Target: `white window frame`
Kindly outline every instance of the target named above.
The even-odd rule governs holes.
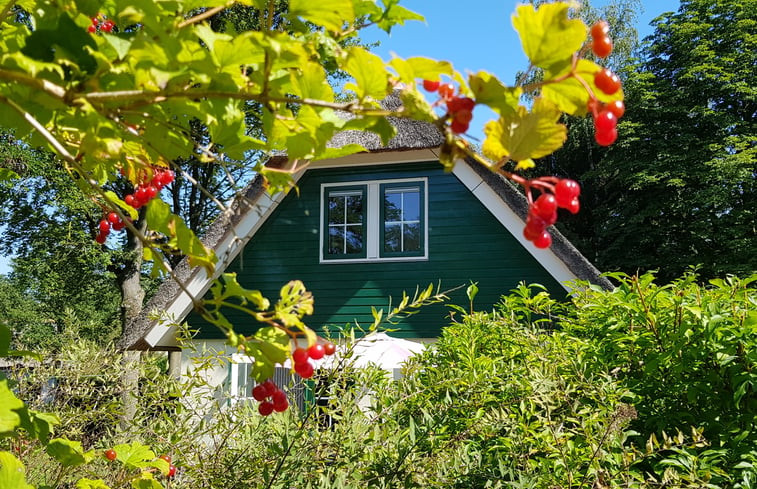
[[[319,263],[326,264],[360,263],[375,262],[419,261],[428,260],[428,230],[429,226],[428,201],[428,179],[425,177],[413,178],[349,181],[321,184],[319,220]],[[381,208],[381,184],[403,184],[421,185],[423,192],[423,231],[423,253],[415,256],[400,256],[382,257],[380,252],[381,246],[381,226],[384,224],[380,222]],[[325,240],[327,236],[327,231],[325,223],[325,210],[326,198],[329,189],[350,186],[366,186],[366,210],[365,257],[353,258],[328,258],[324,257]]]

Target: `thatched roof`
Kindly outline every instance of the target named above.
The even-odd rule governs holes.
[[[373,153],[393,153],[423,149],[434,149],[440,147],[444,140],[443,136],[433,124],[405,119],[391,119],[397,130],[397,135],[386,146],[382,146],[379,137],[374,134],[360,131],[347,131],[337,134],[329,144],[334,147],[355,143],[360,144]],[[218,248],[229,241],[230,236],[237,240],[237,246],[246,244],[252,236],[236,236],[237,225],[249,212],[258,212],[257,204],[265,195],[262,179],[256,177],[242,194],[232,204],[229,211],[214,222],[202,240],[205,245],[216,250],[217,255],[222,256],[226,250]],[[142,314],[130,323],[119,342],[120,348],[142,350],[155,348],[144,340],[146,336],[157,323],[152,317],[155,312],[165,311],[183,293],[174,280],[166,280],[144,308]],[[607,289],[613,288],[611,283],[558,231],[553,227],[549,229],[553,237],[553,243],[550,250],[576,278],[588,281]],[[495,192],[502,202],[525,222],[528,206],[525,196],[516,189],[513,184],[502,176],[490,171],[475,161],[461,160],[456,164],[469,166]],[[201,270],[189,268],[187,260],[183,260],[175,269],[175,275],[184,283],[200,274],[205,274]],[[392,96],[383,102],[384,107],[393,109],[399,106],[399,97]],[[286,159],[282,154],[272,158],[272,165],[281,165]],[[224,270],[218,270],[219,275]],[[184,318],[174,318],[179,321]]]

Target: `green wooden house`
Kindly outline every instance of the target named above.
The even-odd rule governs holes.
[[[387,308],[391,297],[396,302],[406,290],[411,296],[417,288],[434,284],[444,290],[458,288],[449,294],[451,303],[466,306],[465,287],[475,281],[480,291],[474,302],[477,310],[488,310],[503,295],[522,282],[541,284],[559,297],[566,295],[566,282],[581,278],[607,287],[610,283],[555,229],[553,247],[540,251],[522,237],[527,205],[524,197],[507,181],[474,162],[459,160],[451,172],[445,172],[438,160],[438,149],[444,140],[430,124],[397,120],[398,135],[385,147],[372,135],[356,132],[339,134],[331,144],[360,143],[370,151],[335,160],[314,162],[295,175],[299,192],[269,196],[256,180],[233,206],[233,213],[218,220],[203,239],[220,257],[214,277],[180,264],[176,271],[194,296],[205,295],[213,278],[224,272],[236,272],[243,286],[260,290],[274,300],[281,286],[292,279],[302,280],[315,298],[315,314],[307,321],[314,330],[354,323],[371,324],[371,307]],[[190,329],[199,330],[194,342],[223,351],[222,333],[191,313],[192,301],[173,281],[165,281],[131,329],[134,333],[121,339],[125,349],[177,350],[175,323],[188,319]],[[434,339],[448,322],[449,307],[434,304],[394,326],[393,335],[425,342]],[[251,332],[255,327],[247,317],[229,314],[238,332]],[[273,158],[271,165],[287,165],[285,157]],[[152,320],[156,311],[167,320]]]

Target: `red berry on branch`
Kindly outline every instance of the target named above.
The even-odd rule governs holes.
[[[171,456],[166,454],[162,454],[164,455],[160,455],[159,459],[161,459],[165,461],[170,464],[172,460]]]
[[[598,38],[607,36],[610,30],[610,26],[605,20],[599,20],[593,24],[590,30],[590,33],[593,40]]]
[[[322,344],[313,344],[308,350],[308,354],[311,359],[318,360],[324,357],[325,353],[325,350]]]
[[[135,196],[136,201],[143,203],[142,204],[146,203],[147,199],[147,188],[143,186],[140,185],[136,190],[134,193],[134,198]]]
[[[453,133],[457,134],[461,134],[466,132],[469,128],[469,124],[468,123],[464,123],[455,119],[450,125],[450,127]]]
[[[423,80],[423,87],[426,91],[433,92],[437,91],[438,90],[440,85],[440,81],[436,80]]]
[[[160,174],[161,176],[161,180],[162,184],[164,187],[170,184],[174,181],[175,175],[173,171],[171,170],[165,170]]]
[[[120,222],[120,218],[117,213],[113,212],[110,212],[107,216],[107,220],[112,224],[116,224],[116,223]]]
[[[106,20],[102,25],[102,30],[109,33],[112,31],[115,26],[114,22],[110,21],[112,20]]]
[[[605,106],[606,109],[610,111],[615,115],[618,120],[624,115],[625,111],[625,106],[623,100],[615,100]]]
[[[336,346],[333,342],[328,342],[324,344],[324,349],[325,355],[329,356],[333,355],[336,351]]]
[[[534,246],[541,249],[547,248],[551,246],[552,242],[552,238],[549,232],[545,230],[540,236],[533,240]]]
[[[95,240],[98,244],[102,244],[101,245],[105,243],[107,239],[107,235],[102,233],[98,233],[96,237],[95,236]]]
[[[267,402],[263,402],[258,406],[258,410],[261,415],[266,416],[270,415],[274,410],[274,405],[270,402],[265,401]]]
[[[580,208],[580,203],[578,199],[579,198],[574,198],[566,208],[567,210],[573,214],[577,214],[579,212]]]
[[[536,200],[532,206],[532,211],[537,215],[546,221],[550,220],[557,210],[557,201],[554,195],[546,193],[542,193]]]
[[[154,186],[150,185],[150,186],[146,187],[146,191],[147,201],[151,200],[156,197],[158,193],[158,189]]]
[[[107,235],[110,232],[111,228],[111,223],[104,219],[99,222],[99,228],[100,232]]]
[[[251,394],[254,399],[260,402],[264,401],[268,396],[266,387],[261,384],[257,384],[252,390]]]
[[[297,347],[293,352],[292,357],[295,364],[304,363],[308,361],[309,357],[307,349]]]
[[[595,131],[595,141],[601,146],[608,146],[614,143],[617,139],[617,131],[615,127],[610,130],[604,131]]]
[[[265,391],[265,396],[266,398],[272,396],[278,389],[278,387],[274,384],[272,380],[269,379],[260,384],[264,387]]]
[[[95,33],[97,29],[96,25],[90,25],[89,27],[88,25],[87,31],[90,33]]]
[[[105,458],[111,461],[115,460],[117,458],[117,454],[115,450],[113,449],[107,449],[109,450],[105,450],[104,454]]]
[[[273,407],[276,412],[282,412],[286,410],[289,405],[288,399],[286,395],[283,391],[277,391],[272,398],[272,403]]]
[[[172,478],[174,477],[177,471],[177,467],[176,466],[171,464],[170,466],[169,464],[169,468],[168,472],[167,477]]]
[[[456,113],[456,112],[465,110],[468,111],[472,111],[475,106],[475,101],[468,97],[452,97],[447,104],[448,111],[451,113]]]
[[[454,96],[454,90],[455,92],[454,86],[450,83],[444,83],[439,86],[438,91],[439,95],[445,100],[451,100]]]
[[[461,124],[469,124],[473,117],[472,111],[466,109],[462,109],[454,113],[454,121],[458,122]]]
[[[557,201],[558,206],[562,208],[566,208],[571,205],[572,200],[580,195],[580,186],[576,181],[569,179],[560,179],[555,186],[555,190],[554,194]]]
[[[599,71],[595,74],[594,81],[595,85],[603,92],[608,95],[611,95],[617,92],[621,87],[620,79],[611,71],[605,68]]]
[[[314,372],[314,366],[309,362],[305,363],[297,364],[296,363],[294,368],[296,373],[300,375],[303,378],[309,378],[313,376]]]
[[[125,226],[124,222],[119,220],[118,222],[114,223],[113,222],[112,229],[116,231],[121,231]]]
[[[597,116],[594,120],[595,132],[607,132],[612,130],[616,128],[617,122],[617,118],[614,113],[608,110],[602,110]]]
[[[595,55],[600,58],[605,58],[611,54],[613,49],[613,44],[611,38],[608,36],[603,36],[605,37],[595,38],[592,42],[592,50]]]
[[[124,197],[124,202],[128,205],[134,207],[134,205],[136,202],[134,195],[130,194],[129,194]]]

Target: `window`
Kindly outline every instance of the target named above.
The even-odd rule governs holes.
[[[322,186],[322,231],[321,262],[338,262],[358,260],[414,260],[427,258],[426,193],[427,181],[423,179],[409,180],[401,179],[364,182],[349,184],[326,184]]]

